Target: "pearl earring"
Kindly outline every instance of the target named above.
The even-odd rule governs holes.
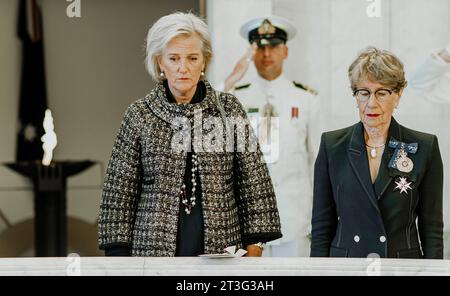
[[[204,76],[205,75],[204,71],[201,71],[201,76]]]
[[[164,72],[162,71],[161,70],[160,77],[162,78],[166,77],[165,76]]]

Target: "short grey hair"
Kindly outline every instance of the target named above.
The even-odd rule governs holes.
[[[397,92],[401,90],[407,86],[403,64],[398,57],[389,51],[370,46],[360,52],[358,56],[349,67],[348,74],[352,90],[355,90],[359,82],[366,80],[378,83],[391,88]]]
[[[202,42],[202,51],[205,62],[205,72],[212,58],[212,48],[209,30],[205,22],[197,16],[191,13],[176,12],[162,17],[149,29],[146,40],[146,54],[145,63],[147,71],[156,82],[161,81],[165,78],[160,76],[161,70],[159,66],[158,59],[162,54],[163,50],[172,39],[181,36],[188,36],[197,35]]]

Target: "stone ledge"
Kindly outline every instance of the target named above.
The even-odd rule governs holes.
[[[363,258],[240,258],[216,259],[189,257],[166,258],[120,257],[113,258],[99,257],[69,257],[67,258],[10,258],[0,259],[0,276],[11,275],[55,275],[59,276],[72,275],[100,276],[119,275],[177,276],[190,276],[194,275],[205,276],[286,276],[317,275],[335,276],[349,275],[353,276],[376,275],[388,276],[399,275],[405,276],[412,275],[450,275],[450,260],[379,259],[379,262]]]

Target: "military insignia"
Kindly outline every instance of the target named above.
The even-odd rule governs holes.
[[[249,83],[247,84],[245,84],[237,86],[233,89],[237,90],[245,89],[249,87],[250,87],[251,84]]]
[[[263,109],[263,113],[264,117],[268,117],[268,118],[272,117],[276,117],[278,116],[278,112],[275,110],[275,106],[272,104],[268,102],[264,105]]]
[[[275,34],[276,30],[276,29],[271,23],[268,19],[264,19],[263,23],[262,23],[258,29],[258,34],[260,35],[264,35]]]
[[[396,164],[398,170],[405,173],[408,173],[412,171],[414,166],[412,161],[411,159],[407,157],[407,152],[406,154],[405,150],[401,149],[399,155],[400,157],[397,159]]]
[[[299,108],[297,107],[292,107],[291,110],[291,119],[298,119],[299,115]]]
[[[418,149],[418,143],[411,143],[409,144],[401,142],[393,138],[391,138],[389,142],[389,147],[395,149],[394,153],[392,157],[389,162],[388,167],[399,171],[403,173],[409,173],[414,169],[414,164],[412,160],[408,157],[408,153],[413,154],[417,153]]]
[[[406,190],[410,190],[412,189],[410,185],[412,184],[412,182],[408,182],[406,178],[407,177],[399,177],[398,181],[395,182],[397,186],[394,189],[394,191],[398,189],[400,190],[400,194],[404,193],[408,194],[408,191]]]
[[[251,114],[258,113],[259,112],[259,108],[248,108],[247,111],[247,113]]]
[[[260,42],[261,46],[265,46],[270,44],[268,40],[264,38],[260,40]]]
[[[304,90],[314,95],[318,95],[318,91],[317,91],[314,89],[304,84],[303,84],[293,81],[293,83],[296,87]]]

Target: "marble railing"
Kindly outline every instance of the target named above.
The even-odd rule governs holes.
[[[450,275],[450,260],[423,260],[366,258],[362,259],[338,258],[234,258],[218,259],[190,257],[164,258],[108,257],[81,257],[53,258],[6,258],[0,259],[0,276],[7,275],[56,275],[60,276],[71,275],[97,275],[101,276],[108,275],[137,275],[160,276],[185,276],[189,275],[222,276],[272,276],[276,275],[287,276],[312,275],[350,275],[354,276],[377,275],[389,276],[394,275]]]

